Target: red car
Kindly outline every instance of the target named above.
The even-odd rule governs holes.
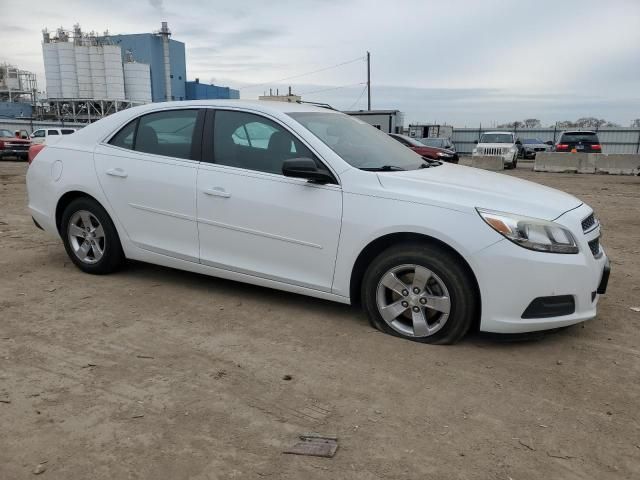
[[[34,144],[29,147],[28,152],[28,163],[31,164],[34,159],[39,152],[45,147],[45,144]]]
[[[7,157],[16,157],[27,161],[28,150],[31,144],[30,140],[21,138],[13,134],[10,130],[4,129],[0,129],[0,159]]]
[[[388,134],[394,139],[411,149],[420,155],[427,158],[458,164],[459,158],[456,152],[450,150],[427,146],[420,142],[408,136],[399,134]]]

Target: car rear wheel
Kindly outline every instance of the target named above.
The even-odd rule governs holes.
[[[445,249],[428,244],[404,244],[386,249],[371,263],[364,276],[361,294],[364,308],[373,326],[386,333],[419,342],[435,344],[449,344],[457,342],[468,332],[477,312],[477,297],[474,283],[468,271],[457,257]]]
[[[105,274],[110,273],[120,268],[124,261],[124,256],[117,232],[109,216],[102,206],[90,198],[79,198],[72,201],[64,211],[61,224],[61,233],[67,254],[77,267],[86,273],[99,274]]]

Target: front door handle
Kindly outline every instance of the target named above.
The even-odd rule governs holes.
[[[123,169],[119,168],[113,168],[106,171],[107,176],[108,175],[122,178],[126,178],[128,175]]]
[[[211,187],[213,188],[206,189],[203,193],[207,195],[220,197],[227,198],[231,197],[231,194],[225,191],[223,188],[219,187]]]

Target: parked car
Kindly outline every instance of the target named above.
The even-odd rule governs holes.
[[[558,152],[602,153],[602,148],[596,132],[590,131],[566,131],[562,132],[554,149]]]
[[[479,141],[475,141],[476,145],[472,152],[472,156],[501,156],[504,162],[505,168],[516,168],[520,149],[522,144],[514,132],[486,132],[481,135]]]
[[[154,103],[117,112],[41,150],[27,171],[28,207],[36,225],[60,237],[72,262],[85,273],[102,274],[113,272],[132,259],[340,302],[361,304],[374,327],[390,334],[424,343],[451,343],[460,339],[474,324],[484,331],[510,333],[549,329],[574,324],[595,317],[598,295],[606,291],[609,271],[608,260],[599,242],[600,227],[591,208],[572,195],[506,175],[422,158],[376,128],[336,111],[302,104],[232,100]],[[253,137],[260,139],[269,131],[267,144],[253,144]]]
[[[522,139],[522,148],[520,158],[529,159],[535,159],[536,153],[540,152],[553,151],[553,141],[544,142],[538,138],[533,138],[531,139]]]
[[[27,160],[30,165],[39,153],[45,146],[45,144],[33,144],[29,147],[28,152]]]
[[[437,160],[445,161],[449,163],[459,163],[459,157],[456,152],[439,148],[427,146],[415,139],[405,135],[397,134],[389,134],[393,139],[409,148],[421,156],[432,159]]]
[[[447,150],[456,151],[455,145],[451,141],[449,138],[422,138],[418,141],[427,146],[444,149]]]
[[[31,139],[32,143],[36,144],[40,144],[49,143],[50,137],[57,138],[63,135],[69,135],[75,133],[77,129],[73,128],[48,128],[44,129],[39,129],[35,131],[31,134]]]
[[[26,160],[28,149],[31,143],[28,139],[24,139],[19,135],[17,136],[9,130],[5,129],[0,129],[0,159],[7,157],[14,157],[19,159]]]

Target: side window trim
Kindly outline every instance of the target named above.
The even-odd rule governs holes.
[[[283,129],[304,146],[309,149],[314,156],[316,161],[330,173],[334,179],[334,185],[341,186],[337,174],[318,153],[315,149],[311,147],[308,143],[295,132],[277,119],[266,115],[264,113],[251,110],[213,107],[205,108],[207,111],[205,120],[203,123],[202,146],[202,161],[200,162],[218,166],[226,166],[221,164],[216,163],[214,153],[214,141],[215,113],[218,111],[225,111],[251,114],[268,120],[274,123]],[[251,170],[252,172],[262,174],[274,175],[274,174],[258,170]],[[232,168],[243,168],[237,167],[229,167]],[[207,135],[203,132],[209,132]]]

